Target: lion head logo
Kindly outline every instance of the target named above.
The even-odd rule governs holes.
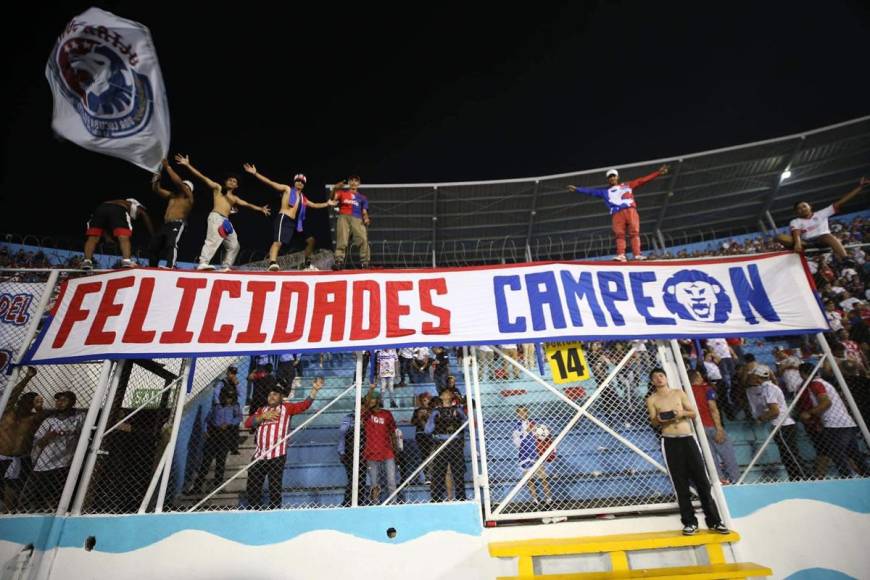
[[[731,300],[720,282],[706,273],[696,270],[683,270],[676,273],[667,280],[664,286],[664,302],[669,311],[682,319],[693,321],[723,323],[728,320],[732,307]]]

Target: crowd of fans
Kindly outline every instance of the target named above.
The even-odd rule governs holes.
[[[812,337],[790,337],[788,346],[768,350],[773,360],[758,362],[743,339],[680,340],[698,405],[724,483],[733,483],[740,477],[728,424],[738,421],[756,422],[777,430],[773,441],[789,479],[825,477],[832,465],[841,476],[868,475],[855,418],[829,362],[820,367],[788,414],[788,409],[822,353]],[[398,483],[442,445],[446,446],[419,474],[419,482],[428,485],[433,501],[464,497],[464,436],[451,437],[467,420],[465,401],[451,372],[449,348],[386,349],[366,356],[366,381],[371,383],[362,412],[360,483],[365,492],[358,500],[359,504],[376,503],[395,492]],[[247,400],[240,400],[238,371],[231,367],[215,388],[212,408],[206,419],[204,455],[189,484],[189,493],[199,495],[214,462],[213,486],[223,481],[227,455],[239,453],[240,428],[255,434],[259,456],[268,454],[272,466],[257,478],[274,480],[268,504],[251,488],[247,502],[253,506],[276,505],[287,445],[274,447],[276,423],[289,430],[289,416],[308,409],[324,379],[316,377],[304,403],[285,405],[301,387],[302,369],[331,364],[327,353],[302,364],[298,355],[254,358],[248,378]],[[22,392],[36,371],[30,369],[14,389],[0,421],[0,474],[3,478],[3,510],[39,510],[55,504],[62,490],[83,415],[75,409],[76,395],[66,390],[55,395],[55,410],[45,410],[40,394]],[[808,255],[808,263],[831,328],[827,335],[834,358],[863,417],[870,417],[870,266],[862,246],[870,233],[870,220],[858,218],[848,223],[831,220],[831,231],[849,251],[845,260],[828,253]],[[411,461],[393,413],[402,408],[395,389],[422,382],[435,384],[437,391],[416,396],[412,413],[401,421],[413,424],[419,457]],[[595,376],[605,376],[622,353],[634,345],[644,367],[654,364],[654,355],[639,341],[607,345],[607,353],[600,342],[588,345]],[[621,374],[614,386],[614,404],[638,410],[625,416],[643,416],[642,402],[649,389],[641,372]],[[774,240],[761,237],[740,242],[728,240],[712,251],[649,256],[657,259],[744,254],[780,249]],[[517,425],[513,437],[520,463],[528,463],[540,449],[529,436],[537,424],[522,405],[516,409]],[[479,348],[482,381],[519,379],[520,372],[484,346]],[[344,502],[350,504],[354,414],[345,416],[337,435],[337,451],[349,480]],[[0,268],[57,268],[44,252],[12,252],[0,246]],[[532,345],[497,345],[507,356],[533,368],[534,353]],[[530,481],[537,480],[546,502],[551,496],[543,466]],[[814,457],[807,457],[807,448],[796,443],[802,432],[811,441]],[[73,255],[63,266],[76,269],[81,258]],[[18,272],[16,281],[41,281]],[[766,340],[753,342],[764,352]],[[260,442],[264,437],[273,442],[264,447]]]

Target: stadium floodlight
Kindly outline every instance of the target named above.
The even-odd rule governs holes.
[[[790,169],[786,169],[786,170],[782,172],[781,177],[781,181],[783,181],[791,177],[791,173]]]

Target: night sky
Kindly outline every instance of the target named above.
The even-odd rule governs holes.
[[[317,200],[325,185],[356,171],[369,183],[494,179],[543,175],[680,154],[790,134],[870,114],[870,3],[830,1],[813,5],[765,2],[747,3],[574,2],[560,10],[532,4],[497,14],[458,5],[412,3],[389,9],[365,3],[349,9],[334,3],[288,4],[245,2],[186,5],[120,1],[93,4],[150,27],[161,63],[172,117],[172,152],[189,153],[195,166],[215,178],[250,161],[271,179],[288,181],[297,170],[309,175],[308,191]],[[48,54],[66,22],[92,4],[67,1],[62,5],[31,3],[6,19],[1,194],[5,201],[0,232],[33,233],[75,240],[82,235],[84,221],[100,200],[136,196],[160,216],[164,204],[149,191],[149,174],[121,160],[89,152],[54,137],[50,128],[51,94],[43,73]],[[235,221],[243,247],[268,249],[272,221],[244,210]],[[192,261],[201,246],[211,199],[200,196],[179,258]],[[251,202],[277,204],[276,196],[253,179],[245,179],[239,194]],[[324,211],[317,216],[322,237],[328,236]],[[377,215],[377,199],[371,199],[373,218]]]

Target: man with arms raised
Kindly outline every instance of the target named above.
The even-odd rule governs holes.
[[[840,211],[842,207],[861,192],[865,185],[870,184],[870,179],[861,176],[858,186],[853,189],[831,205],[814,212],[811,204],[805,201],[798,202],[793,206],[797,217],[790,222],[790,233],[776,235],[777,241],[784,246],[798,253],[802,252],[805,246],[809,247],[828,246],[839,260],[847,259],[847,254],[839,239],[830,232],[828,218]]]
[[[240,249],[237,235],[229,219],[230,215],[236,206],[247,207],[269,216],[270,212],[268,206],[256,206],[238,197],[235,193],[239,185],[238,177],[231,175],[226,178],[223,187],[216,182],[208,178],[192,166],[188,156],[177,154],[174,160],[180,165],[184,166],[195,176],[204,182],[213,194],[213,209],[208,218],[207,232],[205,241],[200,254],[197,270],[213,270],[214,266],[209,263],[221,244],[225,246],[225,252],[222,263],[222,271],[229,271],[236,258]]]
[[[338,204],[333,200],[321,203],[311,202],[302,192],[307,182],[306,176],[300,173],[294,176],[294,187],[273,181],[257,172],[256,166],[252,164],[244,164],[244,170],[263,182],[281,193],[281,209],[275,220],[273,243],[270,248],[270,258],[269,271],[279,271],[277,258],[282,246],[291,243],[296,231],[305,236],[303,226],[307,207],[321,209]],[[313,249],[313,243],[309,244],[307,240],[314,238],[306,237],[306,259],[310,258],[310,254]]]
[[[164,224],[152,237],[148,250],[150,267],[158,267],[161,259],[166,259],[166,268],[174,268],[176,264],[178,242],[184,230],[187,218],[191,211],[194,203],[193,190],[193,182],[186,180],[182,180],[167,161],[163,158],[162,163],[163,167],[173,184],[175,191],[167,190],[160,185],[160,174],[155,174],[152,184],[152,190],[162,198],[167,200],[167,206],[164,216]]]

